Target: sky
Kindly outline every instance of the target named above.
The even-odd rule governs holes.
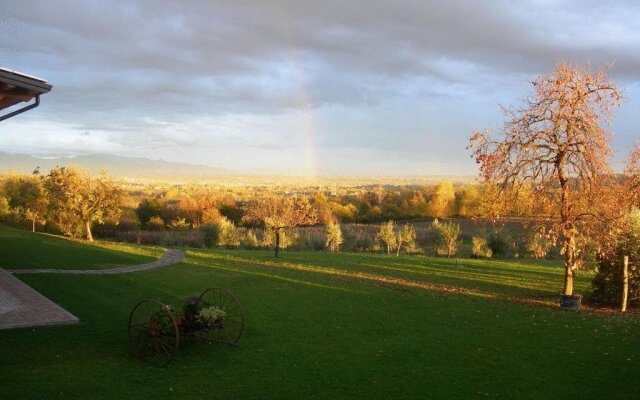
[[[558,62],[589,63],[594,69],[614,61],[610,75],[626,96],[612,121],[614,164],[619,169],[640,133],[640,1],[554,1],[548,0],[488,1],[210,1],[0,1],[0,66],[47,79],[54,89],[43,97],[40,107],[2,123],[0,127],[0,152],[65,155],[103,153],[210,165],[247,173],[302,175],[470,175],[478,173],[466,147],[472,131],[488,129],[499,133],[504,121],[500,106],[514,105],[532,92],[531,82],[537,75],[550,73]]]

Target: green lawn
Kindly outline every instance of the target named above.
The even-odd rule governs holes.
[[[0,331],[0,397],[10,399],[118,399],[327,398],[393,398],[632,399],[640,393],[640,318],[590,312],[562,313],[553,304],[562,285],[560,266],[551,264],[460,261],[411,256],[286,252],[276,261],[269,252],[189,250],[184,263],[146,272],[109,276],[28,275],[18,277],[80,317],[82,325]],[[188,345],[165,369],[145,367],[127,355],[126,320],[133,305],[142,298],[159,298],[176,305],[180,299],[197,293],[209,285],[229,288],[237,295],[246,312],[246,329],[241,348],[201,344]],[[580,275],[577,285],[582,293],[587,290],[590,276]]]
[[[11,269],[44,268],[63,269],[106,269],[126,265],[131,265],[149,262],[158,258],[166,250],[156,247],[149,247],[107,242],[98,242],[94,244],[76,241],[57,236],[21,230],[0,225],[0,267]]]

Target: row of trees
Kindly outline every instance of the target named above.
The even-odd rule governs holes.
[[[469,217],[482,216],[484,208],[482,201],[483,186],[473,185],[460,186],[456,189],[450,181],[443,181],[432,187],[412,188],[397,188],[377,186],[360,193],[329,197],[321,193],[315,195],[312,200],[318,210],[320,221],[327,222],[333,218],[337,218],[344,222],[370,223],[388,220],[423,218],[447,218],[453,216]]]
[[[151,193],[141,198],[134,205],[137,222],[144,228],[156,229],[169,226],[174,222],[184,220],[192,229],[197,229],[204,224],[214,222],[223,216],[232,221],[237,225],[247,224],[247,219],[243,218],[252,203],[275,197],[304,197],[316,210],[317,222],[327,224],[335,220],[345,223],[375,223],[390,220],[406,220],[426,217],[447,218],[454,215],[465,217],[474,217],[483,215],[482,186],[474,185],[455,187],[451,182],[445,181],[433,187],[376,187],[343,189],[337,193],[318,191],[311,193],[293,195],[285,192],[279,193],[265,193],[252,191],[231,193],[222,189],[196,188],[186,188],[181,191],[171,190]],[[136,193],[131,196],[138,199],[139,195]]]
[[[287,221],[282,217],[288,213],[278,215],[279,224],[272,224],[275,213],[263,214],[257,219],[253,219],[262,227],[246,229],[239,228],[231,221],[223,217],[215,223],[209,223],[202,226],[200,231],[204,233],[204,246],[209,247],[236,248],[241,247],[249,249],[266,248],[275,248],[276,254],[280,249],[292,247],[315,250],[326,250],[330,252],[340,252],[345,240],[342,226],[336,222],[332,222],[320,229],[312,227],[313,232],[305,234],[303,230],[295,229],[297,222]],[[423,253],[425,249],[421,246],[428,244],[425,240],[418,242],[415,226],[408,223],[398,225],[393,221],[388,221],[380,225],[378,232],[371,232],[369,244],[360,250],[367,251],[384,251],[388,254],[394,253],[397,257],[402,253]],[[438,254],[450,257],[456,255],[460,242],[460,225],[450,221],[441,223],[436,219],[429,229],[430,236]],[[348,225],[348,233],[350,241],[354,240],[353,233]],[[309,239],[313,241],[310,245],[304,242]]]
[[[123,221],[127,213],[121,217],[123,197],[123,190],[103,172],[93,178],[72,168],[56,168],[44,176],[38,175],[28,176],[12,175],[3,177],[0,187],[5,211],[15,220],[29,220],[33,231],[40,225],[47,224],[48,229],[72,236],[84,236],[93,241],[92,226],[96,223]],[[205,241],[227,247],[274,247],[277,255],[280,248],[292,245],[296,238],[290,231],[287,235],[285,230],[299,226],[316,224],[320,220],[314,202],[303,196],[279,197],[272,196],[247,203],[242,211],[241,225],[264,228],[266,233],[258,240],[253,230],[239,236],[234,221],[222,214],[219,200],[200,195],[192,197],[190,209],[200,222],[200,227],[206,232]],[[351,247],[375,250],[376,241],[385,246],[388,252],[414,252],[418,250],[415,228],[408,224],[398,229],[392,220],[382,225],[381,231],[376,236],[358,235],[357,244],[351,243]],[[452,222],[439,223],[436,219],[431,228],[437,254],[451,256],[456,255],[460,240],[461,230],[460,225]],[[163,210],[158,201],[146,199],[139,203],[137,210],[140,216],[147,219],[146,223],[164,229],[165,223],[155,214]],[[327,249],[338,252],[344,240],[340,226],[335,218],[327,224]],[[509,252],[502,249],[509,247],[508,240],[492,234],[491,243],[496,255],[503,257]],[[191,229],[192,225],[186,222],[185,218],[178,218],[167,226],[175,230]],[[487,256],[487,252],[473,252],[477,256]],[[319,239],[310,238],[313,242]]]
[[[28,221],[34,233],[38,226],[48,225],[52,231],[75,237],[84,234],[89,241],[93,241],[92,228],[93,224],[119,220],[124,192],[104,171],[93,177],[73,168],[57,167],[44,176],[36,172],[33,176],[19,175],[4,176],[0,181],[0,216],[11,219],[18,223]]]

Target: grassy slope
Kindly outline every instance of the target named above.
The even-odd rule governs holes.
[[[75,241],[57,236],[21,230],[0,225],[0,267],[16,269],[35,268],[76,269],[103,269],[149,262],[160,256],[165,251],[159,248],[104,242],[99,242],[92,244]]]
[[[561,285],[561,272],[556,266],[469,262],[457,267],[454,261],[416,257],[388,257],[383,255],[306,253],[286,253],[276,262],[268,252],[191,250],[186,263],[152,271],[116,276],[21,276],[21,278],[81,318],[81,326],[0,331],[0,375],[6,398],[155,398],[205,399],[216,398],[509,398],[528,399],[551,398],[634,398],[640,388],[637,372],[640,367],[640,329],[638,317],[562,312],[554,308],[518,304],[508,299],[485,299],[488,294],[526,299],[530,297],[551,302]],[[129,311],[137,301],[150,296],[174,303],[213,285],[232,288],[245,308],[247,327],[241,348],[200,344],[186,345],[179,357],[163,369],[147,368],[128,358],[126,350],[126,323]],[[411,284],[430,281],[474,289],[471,295],[415,288]],[[406,285],[390,285],[383,280],[390,276],[401,277]],[[578,284],[584,291],[589,277],[582,276]]]

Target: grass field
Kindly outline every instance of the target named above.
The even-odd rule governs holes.
[[[14,269],[37,268],[70,269],[105,269],[125,265],[130,265],[148,262],[158,258],[165,250],[157,247],[149,247],[107,242],[86,243],[47,234],[37,233],[21,230],[0,225],[0,267]]]
[[[632,399],[640,393],[640,318],[591,312],[563,313],[555,306],[563,275],[558,265],[539,263],[526,264],[367,254],[285,253],[276,261],[270,252],[189,250],[184,263],[147,272],[110,276],[29,275],[20,278],[80,318],[82,325],[0,331],[0,398],[15,399],[171,399],[270,398],[393,398]],[[243,304],[247,325],[241,348],[201,344],[186,345],[178,357],[164,369],[146,367],[128,357],[126,331],[128,312],[142,298],[159,298],[175,304],[209,286],[229,287]],[[590,276],[580,275],[576,286],[581,293],[588,291]]]

